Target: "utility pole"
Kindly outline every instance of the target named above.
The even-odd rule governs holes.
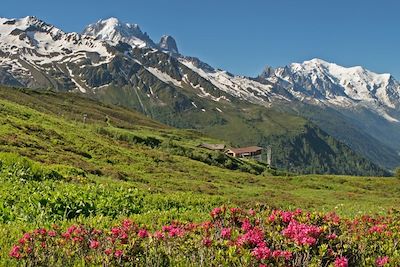
[[[267,163],[269,166],[270,167],[271,167],[272,155],[272,148],[269,144],[267,147]]]

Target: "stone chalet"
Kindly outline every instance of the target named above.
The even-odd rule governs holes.
[[[229,155],[233,157],[242,158],[249,158],[254,159],[258,161],[262,161],[262,157],[261,155],[263,148],[256,146],[249,146],[251,147],[235,148],[231,148],[225,151],[225,154]]]

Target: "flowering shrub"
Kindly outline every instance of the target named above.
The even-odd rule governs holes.
[[[42,265],[51,266],[70,266],[80,264],[110,266],[277,266],[327,266],[336,267],[359,266],[400,266],[400,249],[397,245],[399,239],[400,217],[396,212],[384,217],[364,216],[350,220],[341,218],[333,213],[324,214],[299,211],[266,210],[257,213],[253,210],[248,211],[237,208],[220,207],[213,210],[210,214],[211,220],[200,223],[183,223],[174,221],[157,229],[150,226],[141,226],[128,219],[109,229],[98,229],[83,225],[73,225],[64,230],[55,225],[50,229],[38,229],[32,232],[24,233],[20,239],[10,250],[9,256],[23,265],[34,266]]]

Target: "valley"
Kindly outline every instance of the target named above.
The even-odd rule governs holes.
[[[297,266],[327,266],[332,267],[366,266],[400,266],[399,237],[400,96],[400,83],[390,73],[379,74],[360,66],[342,66],[317,58],[280,67],[267,66],[258,76],[247,77],[216,68],[191,55],[184,55],[174,37],[164,34],[157,43],[138,24],[125,23],[114,17],[99,20],[84,27],[81,33],[65,31],[36,17],[30,16],[18,19],[0,18],[0,266]]]
[[[126,215],[139,223],[160,225],[177,219],[197,222],[206,219],[211,208],[221,205],[240,206],[246,208],[265,207],[289,209],[300,208],[316,212],[333,210],[342,216],[355,216],[366,213],[385,214],[388,209],[397,207],[399,184],[397,179],[387,178],[317,175],[301,176],[269,169],[264,165],[251,161],[229,158],[222,154],[197,147],[200,142],[216,143],[220,141],[194,131],[180,130],[158,123],[138,113],[119,107],[108,105],[69,93],[59,93],[1,87],[0,114],[1,133],[0,142],[0,167],[1,227],[0,236],[2,251],[0,258],[1,265],[11,265],[14,261],[6,256],[12,243],[22,231],[53,224],[68,225],[74,222],[105,227],[116,223]],[[87,120],[83,121],[82,114],[86,114]]]

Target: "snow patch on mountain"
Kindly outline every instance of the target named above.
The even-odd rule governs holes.
[[[232,96],[246,100],[254,103],[261,104],[266,106],[270,105],[271,99],[289,100],[283,96],[273,93],[271,85],[263,84],[261,83],[246,77],[233,75],[225,71],[213,69],[211,71],[208,65],[207,68],[202,68],[196,65],[192,60],[183,57],[179,58],[181,63],[195,72],[203,78],[207,80],[213,84],[216,88],[225,92]]]
[[[182,86],[181,82],[173,78],[167,74],[163,72],[156,68],[150,67],[146,67],[146,69],[160,80],[168,84],[172,84],[178,87],[182,87]]]
[[[34,17],[26,17],[21,19],[14,19],[0,18],[0,52],[8,58],[12,58],[18,56],[19,58],[36,66],[48,64],[65,60],[74,57],[78,54],[82,57],[81,52],[97,54],[99,58],[99,62],[109,62],[113,56],[109,52],[105,43],[97,41],[92,37],[80,35],[76,33],[65,33],[59,29]]]
[[[82,93],[86,93],[86,89],[81,86],[75,79],[74,77],[76,76],[74,75],[72,70],[68,67],[68,64],[66,67],[68,71],[71,81],[75,84],[76,88],[80,90]]]

